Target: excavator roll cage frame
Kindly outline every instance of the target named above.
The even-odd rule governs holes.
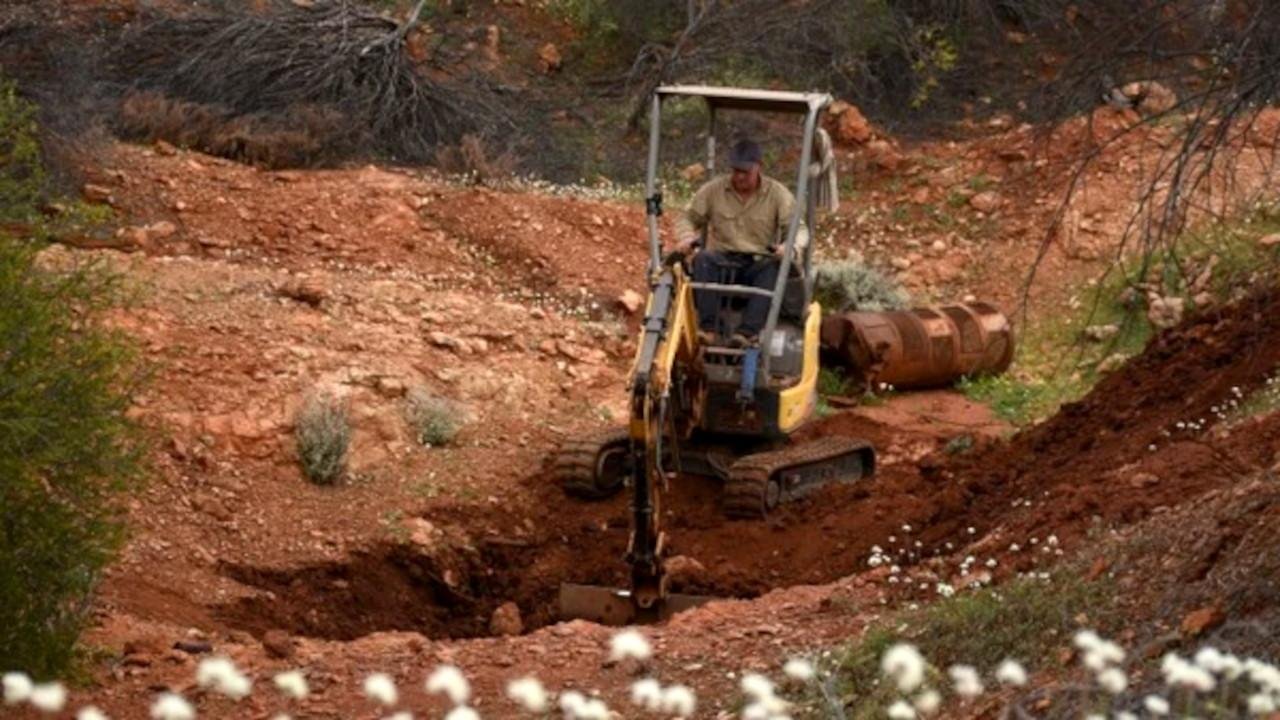
[[[651,99],[649,148],[645,182],[650,294],[630,382],[630,422],[627,432],[626,484],[631,488],[631,533],[625,558],[631,569],[630,589],[622,590],[580,585],[563,585],[560,598],[560,614],[616,625],[660,620],[711,598],[669,593],[664,561],[667,540],[660,526],[662,493],[681,468],[682,444],[707,423],[709,357],[720,363],[715,383],[741,383],[732,401],[741,415],[772,415],[771,421],[742,430],[745,441],[784,437],[812,412],[812,389],[817,373],[817,306],[809,304],[813,289],[812,242],[796,257],[797,234],[804,221],[813,228],[814,205],[809,194],[810,163],[820,116],[833,99],[826,94],[675,85],[658,87]],[[726,109],[798,115],[804,119],[793,215],[787,221],[777,282],[772,290],[731,283],[695,283],[686,276],[682,256],[663,256],[659,222],[663,207],[658,178],[663,102],[672,98],[703,98],[709,110],[706,165],[709,172],[715,167],[717,113]],[[865,442],[831,442],[790,458],[783,452],[759,453],[744,471],[755,474],[745,492],[736,496],[747,517],[781,495],[797,496],[836,471],[869,474],[875,457]],[[700,345],[693,290],[711,290],[722,296],[768,295],[770,304],[759,348],[743,349]],[[805,356],[803,378],[771,365],[787,333],[776,335],[795,260],[803,280],[804,308],[800,312]],[[572,450],[572,468],[580,475],[592,456],[581,443]],[[758,409],[752,407],[760,397],[773,397],[772,408]],[[608,493],[587,484],[592,496],[603,497]],[[600,446],[621,449],[619,437]]]

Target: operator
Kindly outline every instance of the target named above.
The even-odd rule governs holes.
[[[785,185],[761,173],[762,151],[760,145],[748,138],[733,144],[729,153],[730,174],[712,178],[697,191],[678,230],[681,240],[675,250],[687,254],[695,247],[701,232],[706,231],[706,246],[693,259],[693,278],[695,282],[717,282],[725,269],[736,270],[736,284],[747,285],[772,291],[776,285],[788,225],[795,207],[795,198]],[[728,342],[735,347],[754,346],[767,320],[771,297],[749,294],[740,324]],[[719,293],[708,290],[695,290],[700,336],[704,342],[714,342]],[[796,237],[795,248],[797,257],[808,242],[808,232],[802,221]]]

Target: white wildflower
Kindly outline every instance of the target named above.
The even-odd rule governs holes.
[[[1084,720],[1106,720],[1106,716],[1098,713],[1090,713],[1085,716]]]
[[[635,705],[641,707],[650,712],[656,712],[661,708],[662,690],[659,681],[653,678],[644,678],[633,683],[631,687],[631,702]]]
[[[464,705],[458,705],[445,715],[444,720],[480,720],[480,715],[473,709]]]
[[[971,666],[958,664],[950,667],[948,673],[952,680],[957,694],[963,697],[970,698],[980,695],[985,691],[977,670]]]
[[[1247,701],[1249,713],[1253,715],[1267,715],[1276,711],[1277,706],[1273,698],[1269,695],[1265,693],[1258,693],[1250,696]]]
[[[76,715],[76,720],[108,720],[108,716],[95,706],[90,705],[79,710]]]
[[[763,675],[756,673],[748,673],[743,675],[740,684],[742,691],[751,698],[758,701],[772,697],[776,694],[773,682]]]
[[[1102,641],[1101,637],[1093,630],[1085,629],[1077,632],[1073,638],[1073,644],[1079,649],[1086,651],[1090,651],[1095,650]]]
[[[159,696],[150,708],[150,717],[154,720],[195,720],[195,711],[188,701],[180,695],[173,693],[164,693]]]
[[[995,676],[998,681],[1004,684],[1020,687],[1027,683],[1027,674],[1025,668],[1015,660],[1011,659],[1006,659],[998,666]]]
[[[1188,688],[1198,692],[1211,692],[1216,685],[1216,681],[1210,673],[1203,668],[1187,661],[1174,653],[1167,653],[1162,660],[1161,669],[1167,684],[1174,686]]]
[[[576,718],[580,717],[581,713],[587,702],[586,698],[582,693],[575,690],[570,690],[560,694],[558,701],[558,705],[565,715],[570,718]]]
[[[991,558],[986,561],[985,566],[988,568],[994,568],[998,565],[998,561],[994,558]]]
[[[238,700],[250,695],[252,683],[247,676],[243,675],[230,659],[223,657],[212,657],[201,661],[196,670],[196,681],[199,686]]]
[[[303,673],[297,669],[276,674],[273,678],[273,682],[280,692],[292,699],[299,700],[306,698],[309,693],[309,688]]]
[[[760,703],[752,703],[744,707],[741,716],[741,720],[773,720],[773,716],[768,707]]]
[[[378,703],[388,707],[396,705],[398,701],[398,691],[392,678],[384,673],[372,673],[364,680],[363,689],[366,696]]]
[[[5,674],[0,682],[3,686],[4,701],[5,705],[15,705],[25,702],[29,699],[33,686],[32,680],[25,673],[17,672],[10,672]]]
[[[1248,674],[1251,681],[1273,693],[1280,694],[1280,670],[1274,666],[1254,658],[1250,658],[1244,662],[1244,667]]]
[[[1094,648],[1094,652],[1102,656],[1102,660],[1118,665],[1124,662],[1125,653],[1124,648],[1111,641],[1098,641],[1098,647]]]
[[[914,646],[904,643],[894,645],[888,649],[882,659],[881,665],[883,673],[894,681],[901,692],[910,693],[920,686],[924,679],[925,671],[925,660]]]
[[[892,720],[913,720],[917,717],[915,711],[910,704],[902,700],[898,700],[887,708],[888,717]]]
[[[1126,674],[1121,670],[1114,667],[1110,667],[1099,672],[1096,679],[1099,685],[1103,690],[1112,695],[1118,695],[1125,691],[1128,681]]]
[[[542,713],[546,711],[548,704],[547,692],[541,682],[533,677],[525,677],[510,681],[507,686],[507,697],[531,713]]]
[[[1221,672],[1224,665],[1225,659],[1222,653],[1215,648],[1207,646],[1200,649],[1194,656],[1193,661],[1198,667],[1208,672],[1217,674]]]
[[[1138,716],[1132,712],[1124,711],[1119,711],[1115,713],[1115,720],[1139,720]]]
[[[693,715],[696,707],[696,697],[694,693],[689,687],[682,685],[674,685],[664,689],[661,706],[663,711],[678,717],[687,717]]]
[[[942,699],[941,694],[935,690],[931,689],[926,689],[913,700],[913,704],[916,710],[923,716],[930,716],[936,713],[940,708]]]
[[[392,714],[383,720],[414,720],[414,717],[412,713],[408,711],[401,711]]]
[[[581,720],[609,720],[609,705],[604,705],[604,701],[597,697],[592,697],[582,704],[582,708],[577,713]]]
[[[460,669],[452,665],[446,664],[437,667],[427,679],[425,687],[428,694],[444,694],[455,705],[464,705],[470,697],[470,685]]]
[[[1233,681],[1239,678],[1244,672],[1244,666],[1240,659],[1232,654],[1228,653],[1223,655],[1222,660],[1221,674],[1228,680]]]
[[[641,661],[647,660],[652,654],[650,643],[638,630],[628,629],[614,635],[611,640],[609,657],[613,661],[620,661],[631,658]]]
[[[67,691],[61,683],[51,682],[36,685],[32,688],[28,701],[36,709],[46,713],[53,713],[60,712],[66,704],[67,696]]]
[[[1149,695],[1144,698],[1143,702],[1144,706],[1148,712],[1154,715],[1161,716],[1167,715],[1170,707],[1168,701],[1162,697],[1155,695]]]
[[[802,682],[807,682],[813,679],[816,673],[812,663],[802,658],[791,658],[783,665],[783,673],[790,678]]]

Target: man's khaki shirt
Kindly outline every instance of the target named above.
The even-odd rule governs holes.
[[[769,254],[771,246],[782,243],[795,205],[794,197],[788,188],[777,180],[761,175],[759,188],[744,202],[732,186],[729,175],[723,175],[713,179],[701,187],[695,195],[686,213],[686,218],[695,230],[707,229],[707,249],[716,252],[732,252],[758,254]],[[802,221],[796,244],[797,250],[803,248],[808,236]]]

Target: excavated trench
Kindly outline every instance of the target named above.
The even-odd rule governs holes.
[[[727,597],[752,597],[776,588],[832,581],[865,570],[872,546],[880,546],[899,566],[941,579],[953,579],[957,557],[973,554],[996,560],[995,578],[1051,564],[1054,555],[1013,549],[1052,536],[1067,550],[1098,522],[1119,526],[1142,519],[1158,508],[1177,505],[1280,460],[1280,416],[1223,430],[1215,427],[1225,402],[1261,388],[1280,366],[1280,290],[1216,312],[1203,314],[1155,338],[1145,353],[1099,383],[1092,394],[1008,442],[978,442],[971,450],[953,455],[942,451],[947,435],[915,436],[855,413],[840,413],[803,430],[799,440],[828,435],[861,436],[898,461],[883,464],[875,479],[824,490],[761,521],[728,521],[719,514],[717,484],[697,477],[675,482],[663,508],[671,555],[691,558],[676,583],[676,590]],[[436,639],[487,636],[495,609],[514,601],[526,631],[553,622],[558,586],[564,582],[622,586],[627,576],[622,560],[628,527],[625,497],[594,504],[567,499],[543,476],[526,479],[527,508],[449,507],[425,519],[451,531],[452,541],[438,543],[384,542],[353,554],[344,562],[285,569],[224,565],[223,573],[258,592],[214,611],[228,624],[258,634],[277,628],[305,636],[346,640],[383,630],[414,630]],[[902,448],[922,445],[935,451],[914,462]],[[934,591],[911,584],[922,598]],[[1202,427],[1178,427],[1193,420]]]

